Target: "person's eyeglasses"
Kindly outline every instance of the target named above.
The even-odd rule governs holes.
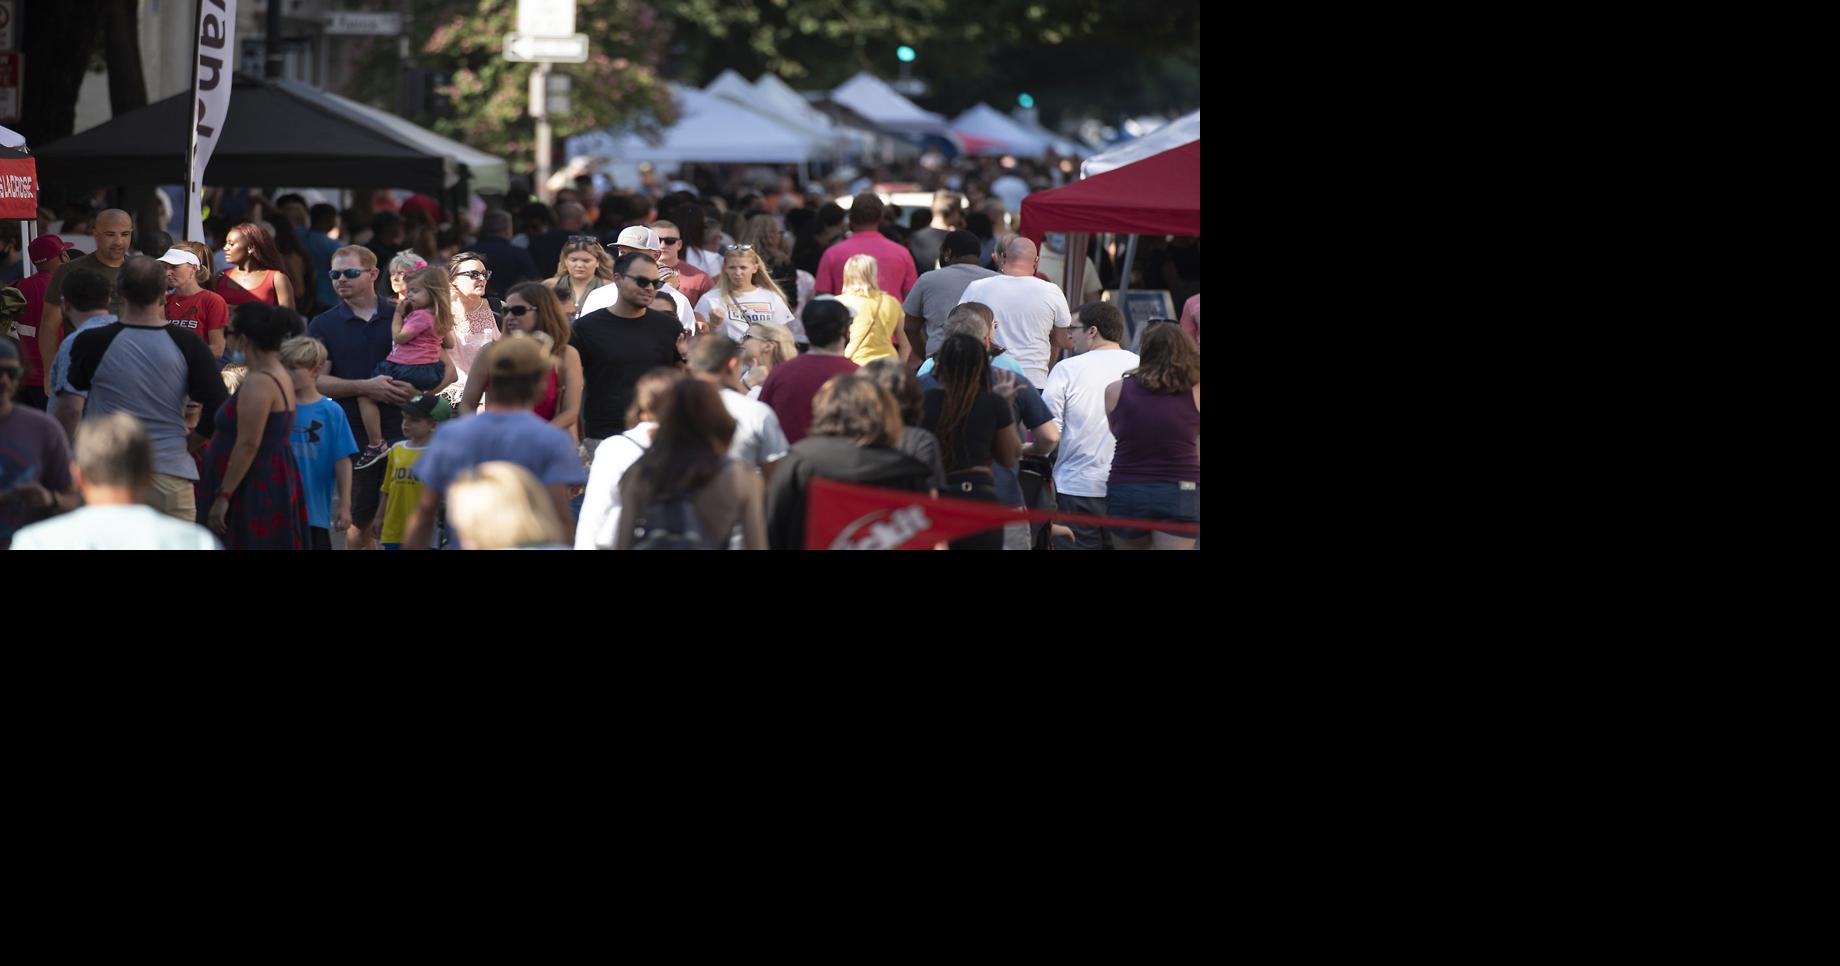
[[[486,280],[490,278],[492,273],[488,271],[475,270],[475,271],[460,272],[456,274],[461,277],[467,277],[478,280]]]
[[[355,279],[367,273],[370,269],[333,269],[328,272],[328,275],[331,280],[337,280],[342,277],[346,279]]]
[[[623,277],[637,286],[644,288],[656,288],[660,283],[660,279],[655,277],[651,278],[646,278],[628,275]]]
[[[24,371],[23,367],[13,366],[0,367],[0,375],[6,376],[15,381],[20,381],[23,377]]]
[[[526,305],[506,305],[504,308],[505,313],[510,316],[520,318],[531,311],[533,307]]]
[[[682,238],[661,236],[660,235],[659,240],[661,247],[670,247],[682,243]]]
[[[736,244],[734,245],[724,246],[722,250],[724,254],[737,251],[752,251],[754,246],[750,244]]]

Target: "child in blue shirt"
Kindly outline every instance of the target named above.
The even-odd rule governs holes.
[[[316,388],[317,378],[327,370],[328,350],[320,340],[302,336],[284,341],[278,355],[291,374],[297,405],[290,442],[298,464],[308,505],[309,550],[332,550],[331,533],[344,533],[350,526],[352,458],[360,451],[344,411],[338,403],[321,395]]]

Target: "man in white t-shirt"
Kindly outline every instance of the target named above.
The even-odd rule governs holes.
[[[1105,388],[1138,365],[1139,356],[1121,347],[1125,322],[1119,310],[1108,302],[1093,302],[1082,305],[1070,332],[1074,354],[1053,369],[1041,393],[1060,431],[1059,452],[1053,472],[1059,510],[1099,516],[1106,515],[1107,484],[1116,443],[1105,407]],[[1073,543],[1060,549],[1101,549],[1105,539],[1101,526],[1072,525]]]
[[[154,452],[149,436],[136,418],[125,412],[117,412],[82,423],[77,429],[72,469],[85,503],[83,508],[19,530],[12,541],[12,550],[222,550],[216,538],[205,528],[175,519],[143,503],[154,478]]]
[[[1001,275],[972,281],[963,291],[958,303],[978,302],[990,307],[996,319],[993,340],[1004,347],[1034,385],[1043,385],[1047,381],[1052,358],[1054,328],[1071,326],[1072,319],[1066,298],[1057,286],[1035,277],[1039,256],[1035,243],[1026,237],[1016,236],[998,253]]]
[[[615,259],[634,252],[643,253],[657,262],[660,257],[661,245],[655,232],[643,226],[631,226],[621,232],[615,243]],[[680,323],[688,333],[694,334],[696,330],[695,316],[689,300],[669,284],[660,284],[658,292],[669,296],[676,308],[676,314]],[[619,300],[617,286],[603,285],[593,291],[584,299],[579,315],[584,315],[602,308],[613,306]]]

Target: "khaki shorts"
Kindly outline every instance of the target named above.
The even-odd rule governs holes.
[[[155,474],[145,503],[165,514],[189,523],[198,523],[194,487],[194,481],[164,474]]]

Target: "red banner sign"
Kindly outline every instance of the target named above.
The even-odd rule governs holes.
[[[808,483],[805,548],[824,550],[928,550],[940,543],[995,529],[1011,522],[1056,520],[1084,525],[1120,526],[1169,532],[1200,533],[1199,525],[1010,509],[997,504],[967,500],[930,498],[926,494],[855,485],[818,478]]]
[[[37,215],[37,186],[35,160],[31,158],[0,158],[0,218],[19,219],[35,219]]]

